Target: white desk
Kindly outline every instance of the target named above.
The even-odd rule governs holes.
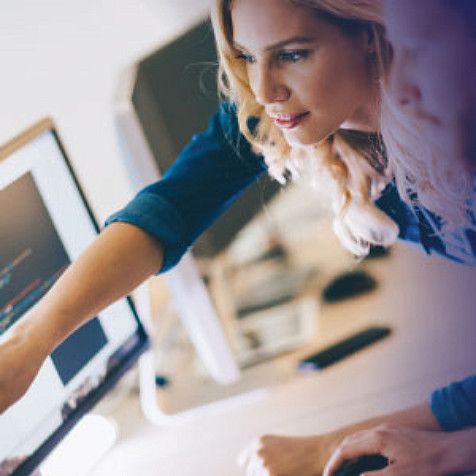
[[[148,423],[141,414],[137,396],[125,397],[112,413],[120,424],[122,435],[118,443],[97,467],[92,476],[154,475],[175,476],[237,476],[244,473],[236,466],[236,456],[245,445],[256,436],[264,433],[301,434],[321,433],[354,421],[402,408],[426,399],[434,388],[474,372],[476,357],[471,345],[474,340],[476,323],[472,318],[472,310],[476,301],[475,270],[434,258],[429,259],[408,245],[400,244],[394,248],[391,259],[369,262],[367,267],[380,282],[379,290],[371,294],[323,308],[320,328],[323,344],[364,327],[369,323],[389,323],[394,331],[390,337],[335,365],[318,374],[298,375],[290,381],[270,389],[266,399],[172,430],[159,430]],[[284,360],[278,365],[290,365],[289,360]]]

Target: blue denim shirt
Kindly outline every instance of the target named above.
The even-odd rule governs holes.
[[[161,180],[145,188],[122,210],[111,216],[106,223],[125,222],[135,225],[151,234],[162,244],[164,251],[163,266],[159,272],[165,272],[174,266],[193,243],[243,191],[267,170],[263,158],[255,154],[246,140],[240,134],[234,107],[224,102],[216,115],[212,117],[207,131],[194,137],[188,146],[182,151],[174,165],[169,168]],[[413,209],[401,200],[394,183],[390,183],[376,203],[386,213],[398,224],[401,239],[421,244],[427,253],[437,253],[462,263],[473,263],[476,255],[476,237],[474,232],[465,230],[445,235],[433,231],[440,226],[437,218],[425,209]],[[456,429],[468,422],[476,424],[476,376],[467,382],[437,391],[432,398],[432,409],[444,428]]]
[[[212,117],[207,131],[195,136],[164,175],[161,180],[145,188],[122,210],[111,216],[107,221],[107,225],[117,221],[126,222],[137,226],[153,235],[162,244],[164,251],[164,260],[161,272],[165,272],[174,266],[193,243],[239,196],[242,192],[267,170],[263,158],[253,153],[250,144],[240,135],[237,121],[232,108],[228,103],[223,103],[216,115]]]

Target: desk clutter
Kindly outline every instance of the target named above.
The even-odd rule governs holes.
[[[321,319],[323,305],[338,308],[339,302],[360,299],[378,289],[378,284],[365,260],[357,263],[334,238],[326,212],[315,207],[309,198],[304,199],[300,189],[287,188],[279,196],[268,204],[265,216],[259,216],[240,232],[228,250],[212,258],[196,258],[199,269],[223,326],[243,376],[242,381],[225,390],[214,385],[195,353],[171,305],[167,316],[162,315],[160,321],[160,336],[155,342],[158,352],[156,372],[167,380],[167,386],[161,390],[171,396],[168,401],[174,400],[172,412],[193,388],[194,400],[209,401],[211,395],[235,394],[258,385],[268,387],[284,382],[303,370],[319,370],[344,358],[388,334],[388,329],[367,329],[355,337],[355,326],[349,321],[352,336],[336,334],[333,346],[329,347],[326,335],[321,333],[329,326]],[[370,259],[377,260],[389,255],[387,250],[373,250]],[[308,208],[296,207],[296,203],[311,203]]]
[[[362,269],[358,269],[340,274],[331,280],[325,287],[322,292],[323,299],[327,302],[334,302],[358,296],[359,295],[374,290],[377,286],[377,281],[366,271]]]
[[[349,356],[386,337],[391,333],[391,329],[387,327],[375,327],[367,328],[314,354],[300,361],[298,365],[299,369],[303,371],[314,371],[321,370],[335,363],[344,358]]]

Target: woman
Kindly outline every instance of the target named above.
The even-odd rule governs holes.
[[[390,47],[386,39],[378,1],[332,0],[236,0],[217,2],[214,13],[214,25],[224,78],[223,84],[233,103],[223,105],[206,133],[195,138],[160,182],[145,189],[124,209],[110,219],[107,227],[93,244],[64,274],[44,299],[23,319],[15,325],[0,347],[0,412],[15,401],[25,392],[46,356],[70,333],[104,307],[133,289],[151,274],[171,268],[191,243],[246,186],[267,170],[281,181],[288,173],[331,189],[336,216],[334,228],[342,241],[354,254],[364,255],[371,243],[389,245],[399,236],[408,239],[421,240],[428,251],[447,252],[423,213],[418,222],[410,207],[400,199],[392,182],[394,165],[400,157],[417,155],[417,149],[408,137],[413,137],[384,92],[390,68]],[[415,177],[395,174],[407,200],[414,198],[407,190],[419,184]],[[428,199],[424,192],[415,207],[425,205]],[[240,130],[249,141],[240,140],[235,115],[235,108]]]
[[[430,154],[412,158],[401,157],[393,170],[409,175],[420,170],[420,183],[431,182],[435,190],[443,189],[461,174],[463,187],[474,170],[475,159],[474,128],[476,101],[476,89],[474,85],[476,38],[476,4],[471,0],[455,0],[448,2],[441,0],[386,0],[386,22],[394,51],[394,62],[391,79],[391,94],[408,117],[419,124],[426,144],[431,145]],[[302,438],[264,436],[242,455],[243,462],[264,468],[251,474],[294,476],[309,476],[321,473],[327,459],[334,452],[325,474],[331,474],[344,460],[370,453],[384,453],[392,463],[391,468],[375,474],[409,475],[432,475],[462,472],[475,468],[476,420],[476,379],[473,377],[434,392],[430,401],[397,413],[358,423],[328,434]],[[448,194],[444,195],[434,194],[437,204],[428,208],[446,210],[446,215],[469,225],[440,232],[443,243],[453,243],[453,256],[457,255],[461,261],[472,264],[474,253],[474,204],[466,202],[465,194]]]
[[[259,2],[238,0],[232,5],[242,6],[238,39],[246,47],[261,50],[245,52],[231,46],[225,37],[227,30],[220,28],[220,15],[215,15],[215,28],[222,66],[229,74],[229,88],[237,104],[239,121],[245,135],[260,149],[266,149],[271,174],[280,177],[284,171],[283,160],[273,154],[282,151],[294,175],[315,164],[307,159],[314,149],[311,143],[321,140],[319,167],[330,177],[335,190],[335,204],[338,218],[336,228],[344,242],[356,253],[365,252],[369,242],[390,244],[397,236],[397,225],[372,203],[390,177],[385,161],[382,157],[379,138],[371,133],[378,129],[379,70],[388,68],[388,48],[380,28],[368,22],[347,21],[340,15],[308,15],[309,7],[297,6],[282,0],[263,0]],[[0,348],[2,371],[0,375],[0,412],[15,401],[25,392],[47,355],[74,330],[116,299],[128,293],[151,274],[170,269],[198,236],[246,186],[268,169],[262,157],[254,154],[248,142],[240,139],[233,105],[224,104],[205,134],[194,138],[162,180],[141,192],[125,209],[109,219],[108,226],[91,246],[64,274],[44,299],[26,316],[14,326]],[[277,39],[274,24],[284,12],[286,21],[297,14],[292,39],[301,41],[273,47],[271,55],[264,55],[273,42],[291,39],[288,34]],[[292,108],[274,108],[269,113],[276,114],[276,123],[262,114],[264,105],[252,100],[256,93],[259,101],[267,101],[268,85],[276,96],[276,104],[290,104]],[[253,31],[262,31],[266,21],[268,29],[264,44],[247,44],[246,36]],[[253,135],[246,129],[246,114],[250,107],[261,121]],[[292,84],[276,85],[275,79],[289,73],[286,82],[299,82],[297,93]],[[319,48],[315,32],[324,30],[325,47]],[[344,123],[364,133],[343,129],[339,135],[332,134]],[[316,83],[318,88],[308,96],[295,98],[298,93],[309,94],[308,88]],[[216,12],[229,10],[230,4],[217,3]],[[296,145],[297,153],[292,155],[285,139]],[[354,2],[344,0],[341,4],[350,8]],[[315,82],[315,75],[319,73],[325,80]],[[374,8],[369,4],[367,16],[372,16]],[[257,62],[247,56],[252,54],[259,57]],[[309,61],[312,68],[301,70]],[[341,86],[336,90],[332,86],[335,81]],[[256,18],[256,28],[248,28]],[[231,68],[236,68],[237,75],[231,75]],[[270,74],[262,76],[267,67]],[[269,133],[270,141],[262,139]],[[312,171],[312,179],[319,177]],[[247,82],[248,69],[251,81]]]
[[[224,93],[235,103],[241,131],[256,150],[262,153],[271,175],[283,183],[286,172],[328,188],[333,195],[336,217],[334,228],[344,244],[357,255],[365,254],[370,243],[389,244],[396,239],[398,228],[373,203],[390,179],[388,164],[375,133],[379,130],[380,116],[381,88],[389,66],[389,47],[378,24],[368,21],[376,14],[374,6],[369,6],[361,21],[342,18],[335,2],[317,2],[326,6],[317,14],[311,2],[219,2],[213,18],[224,80]],[[253,131],[248,130],[248,122],[252,116],[260,121]],[[350,2],[340,2],[344,10],[350,6]]]

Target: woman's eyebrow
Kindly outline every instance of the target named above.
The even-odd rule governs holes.
[[[313,37],[300,37],[292,37],[275,43],[267,46],[264,50],[273,50],[281,48],[288,45],[297,43],[301,44],[306,43],[314,43],[317,39]],[[233,42],[234,48],[239,50],[246,51],[247,49],[239,44],[238,42]]]

